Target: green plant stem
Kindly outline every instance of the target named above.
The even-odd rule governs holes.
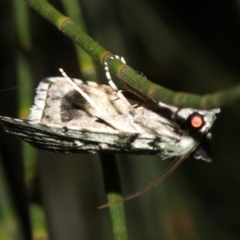
[[[115,157],[113,158],[112,154],[101,154],[100,157],[103,175],[104,181],[105,191],[107,195],[107,196],[108,203],[114,202],[122,199],[121,186],[119,174],[118,170],[117,161]],[[109,206],[112,225],[113,226],[113,230],[114,240],[124,240],[128,239],[127,235],[126,222],[124,210],[124,206],[123,202],[119,202],[121,203],[114,204]]]
[[[79,68],[80,70],[81,68],[81,72],[83,79],[85,79],[96,82],[96,73],[92,58],[80,47],[76,44],[75,45],[76,52],[78,60]],[[79,27],[85,31],[86,31],[86,28],[84,23],[80,6],[78,0],[62,0],[62,2],[67,13]]]
[[[121,191],[120,180],[120,176],[118,173],[118,169],[116,159],[114,154],[99,154],[101,164],[103,172],[104,183],[105,191],[107,198],[108,203],[122,198]],[[127,239],[127,231],[125,215],[124,207],[123,203],[121,204],[116,204],[109,208],[113,234],[114,240],[123,240]],[[97,82],[96,71],[91,57],[88,55],[80,48],[76,46],[78,61],[81,72],[86,79],[90,79]],[[81,14],[81,9],[79,5],[77,0],[62,0],[63,3],[68,15],[75,20],[75,21],[82,29],[86,29],[83,19]]]
[[[162,102],[180,107],[188,107],[209,109],[226,105],[240,99],[240,85],[221,91],[211,94],[207,94],[202,96],[193,94],[181,93],[183,92],[177,93],[161,86],[155,84],[146,79],[143,75],[137,74],[135,70],[117,60],[109,61],[110,71],[118,76],[128,87],[157,102],[161,101]],[[102,47],[86,34],[73,22],[67,17],[63,15],[45,0],[26,0],[36,11],[49,21],[70,38],[93,58],[100,61],[102,63],[109,57],[111,53]]]

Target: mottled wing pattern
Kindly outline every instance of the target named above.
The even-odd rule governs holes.
[[[0,120],[4,127],[6,132],[13,134],[38,148],[53,152],[70,153],[93,153],[101,151],[109,151],[130,153],[137,154],[155,154],[159,153],[159,149],[154,146],[154,140],[150,137],[145,137],[138,134],[130,133],[122,133],[117,131],[111,133],[107,132],[93,132],[88,129],[79,129],[62,127],[52,124],[37,123],[30,120],[16,119],[0,116]]]

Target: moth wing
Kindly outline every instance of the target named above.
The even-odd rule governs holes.
[[[151,136],[142,135],[131,133],[124,133],[114,130],[110,133],[100,129],[93,131],[86,129],[80,129],[76,127],[69,128],[64,126],[60,126],[55,124],[45,124],[25,119],[17,119],[1,116],[0,117],[0,121],[4,127],[5,131],[18,137],[35,147],[52,152],[71,153],[94,153],[104,151],[110,151],[122,153],[141,154],[147,154],[154,155],[159,153],[159,149],[157,149],[150,144],[149,143],[153,140]]]

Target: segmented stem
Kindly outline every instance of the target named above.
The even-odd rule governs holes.
[[[50,4],[45,0],[26,0],[36,11],[49,21],[70,38],[94,59],[98,60],[103,64],[107,59],[110,71],[120,77],[122,81],[126,84],[128,88],[158,102],[160,101],[172,105],[179,107],[189,107],[203,109],[209,109],[222,106],[233,102],[240,99],[240,85],[211,94],[207,94],[202,96],[193,94],[189,94],[181,92],[178,93],[165,88],[151,82],[141,75],[136,73],[136,71],[124,64],[119,60],[110,60],[111,53],[105,49],[86,34],[69,18],[65,16],[58,11]]]

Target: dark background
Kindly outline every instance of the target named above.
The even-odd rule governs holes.
[[[162,0],[156,1],[136,0],[80,0],[82,11],[89,35],[109,51],[124,57],[129,65],[155,82],[173,90],[202,94],[221,90],[239,84],[240,74],[239,68],[240,58],[240,1],[192,1]],[[240,180],[239,176],[240,162],[240,118],[239,101],[229,106],[223,108],[213,128],[213,139],[212,144],[213,160],[211,164],[191,159],[186,160],[165,182],[144,195],[126,203],[126,215],[130,239],[240,239]],[[51,239],[112,239],[108,210],[98,210],[96,207],[106,202],[103,187],[100,163],[97,155],[62,155],[38,151],[38,171],[35,191],[29,201],[43,207],[46,212],[48,227]],[[50,76],[59,76],[58,68],[62,67],[71,76],[81,79],[73,42],[30,8],[32,48],[25,52],[30,61],[32,74],[34,79],[31,86],[24,86],[28,89],[35,88],[41,79]],[[17,89],[5,90],[17,86],[16,55],[19,49],[14,21],[12,1],[0,1],[0,48],[1,54],[0,63],[0,115],[16,117],[18,104]],[[23,168],[21,154],[21,141],[10,135],[4,133],[1,127],[0,144],[1,160],[10,194],[26,236],[29,230],[29,222],[27,208],[27,196],[22,180]],[[138,190],[160,175],[162,170],[169,164],[167,160],[163,162],[158,157],[118,155],[124,194],[128,194]],[[105,81],[103,67],[96,63],[101,81]],[[59,10],[64,13],[60,0],[51,2]]]

